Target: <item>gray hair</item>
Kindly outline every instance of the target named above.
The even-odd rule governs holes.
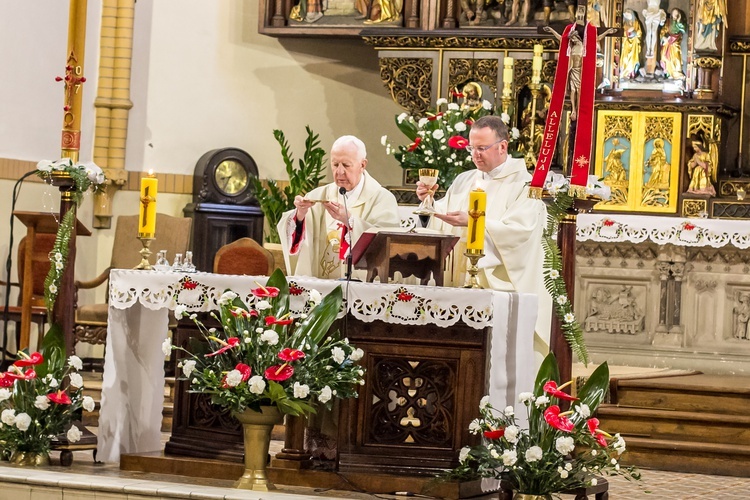
[[[366,147],[363,141],[356,137],[352,135],[346,135],[342,136],[335,140],[331,147],[332,150],[338,147],[344,146],[348,144],[353,144],[357,151],[358,159],[361,160],[365,159],[367,156]]]

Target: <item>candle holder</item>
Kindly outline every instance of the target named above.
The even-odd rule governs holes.
[[[141,242],[143,248],[139,252],[142,258],[140,263],[134,269],[145,270],[151,270],[153,269],[149,261],[149,258],[152,253],[149,247],[151,243],[155,238],[153,233],[138,233],[138,238]]]
[[[482,249],[466,249],[464,254],[469,261],[467,268],[467,278],[466,283],[462,288],[469,288],[482,289],[483,287],[479,284],[477,276],[479,269],[477,266],[478,260],[482,258],[484,254]]]

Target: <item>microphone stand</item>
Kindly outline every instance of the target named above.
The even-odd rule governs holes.
[[[343,198],[346,220],[347,232],[350,237],[350,243],[346,258],[346,262],[345,281],[349,282],[352,281],[362,281],[352,277],[353,267],[353,256],[352,252],[354,244],[353,235],[353,229],[350,225],[350,215],[348,210],[347,201],[346,188],[340,186],[339,191]]]

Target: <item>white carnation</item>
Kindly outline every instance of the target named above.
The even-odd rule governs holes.
[[[512,406],[507,406],[504,410],[504,415],[509,417],[514,415],[514,407]]]
[[[318,399],[321,403],[326,403],[331,400],[332,396],[332,391],[330,387],[326,385],[320,392]]]
[[[491,110],[492,108],[492,103],[491,103],[487,100],[483,100],[482,103],[482,107],[486,110]]]
[[[322,298],[321,294],[318,290],[312,289],[309,292],[309,299],[316,305],[317,305],[321,302]]]
[[[500,455],[496,449],[492,448],[491,450],[490,448],[490,456],[495,459],[501,458],[500,457]]]
[[[161,347],[162,353],[163,351],[164,356],[169,356],[172,350],[172,343],[170,338],[166,338],[163,342]]]
[[[486,395],[485,396],[481,398],[479,406],[480,410],[484,409],[490,404],[489,397],[490,396]]]
[[[231,303],[239,296],[234,292],[233,291],[229,290],[222,294],[218,300],[218,304],[221,305],[226,305]]]
[[[83,366],[82,364],[82,360],[77,356],[73,355],[69,357],[68,361],[68,365],[76,370],[82,370]]]
[[[238,370],[232,370],[227,373],[225,381],[227,386],[232,387],[236,387],[241,383],[242,379],[242,373]]]
[[[543,456],[543,451],[541,447],[537,446],[533,446],[526,450],[525,455],[525,460],[528,462],[533,462],[541,460]]]
[[[562,455],[567,455],[573,452],[575,448],[575,443],[573,438],[569,436],[562,436],[557,438],[555,442],[555,446],[558,452]]]
[[[455,124],[454,127],[457,132],[462,132],[466,130],[467,129],[467,125],[463,122],[459,122]]]
[[[66,435],[69,441],[69,442],[73,443],[77,442],[81,439],[82,435],[81,431],[74,425],[72,425],[70,429],[68,431]]]
[[[81,375],[77,373],[71,373],[69,376],[70,383],[71,387],[76,388],[82,388],[84,387],[84,383]]]
[[[404,112],[399,115],[398,114],[397,121],[400,124],[405,120],[407,119],[409,115],[408,114]]]
[[[513,466],[517,461],[517,453],[515,450],[511,450],[505,449],[502,455],[503,464],[507,467]]]
[[[387,142],[387,135],[383,135],[381,138],[381,144],[382,146],[386,146]]]
[[[302,399],[308,397],[310,390],[308,384],[300,384],[299,382],[295,382],[293,388],[293,393],[295,398],[300,398]]]
[[[31,417],[26,413],[19,413],[15,418],[15,424],[18,429],[25,432],[29,427],[31,423]]]
[[[519,394],[519,402],[524,403],[524,404],[528,402],[533,400],[533,393],[529,392],[523,392]]]
[[[420,128],[422,128],[430,121],[426,118],[421,118],[418,122],[419,129]]]
[[[93,398],[89,396],[84,396],[83,400],[82,401],[82,406],[85,410],[89,412],[93,412],[95,408],[95,402]]]
[[[439,106],[447,103],[448,102],[446,98],[441,98],[443,97],[436,99],[436,106],[439,107]]]
[[[177,319],[179,319],[183,317],[187,312],[187,306],[183,304],[179,304],[175,307],[174,312],[174,314]]]
[[[584,403],[582,403],[578,405],[577,404],[576,409],[577,413],[583,418],[586,419],[590,417],[591,413],[589,406]]]
[[[349,356],[349,358],[353,361],[358,361],[363,358],[364,353],[362,349],[358,348],[356,348]]]
[[[470,447],[466,446],[460,450],[459,455],[459,461],[460,463],[464,463],[469,456],[470,451]]]
[[[7,400],[10,398],[12,394],[8,389],[4,388],[0,388],[0,402]]]
[[[15,413],[15,409],[4,409],[0,415],[0,420],[5,424],[11,426],[15,424],[15,420],[16,418]]]
[[[479,419],[475,419],[470,423],[469,427],[469,431],[470,433],[475,435],[479,434],[482,430],[481,423],[482,421]]]
[[[517,444],[520,430],[516,425],[510,425],[505,428],[504,438],[509,442],[513,444]]]
[[[260,311],[266,310],[271,308],[272,307],[270,303],[266,300],[259,300],[255,306],[256,309]]]
[[[275,330],[268,329],[263,332],[260,337],[260,340],[272,346],[278,344],[279,338],[278,334]]]
[[[46,395],[38,395],[40,396],[36,396],[34,406],[39,409],[42,410],[47,410],[49,407],[49,400]]]
[[[445,135],[443,130],[441,129],[437,129],[432,134],[434,139],[442,139]]]
[[[456,103],[449,103],[447,109],[453,111],[458,111],[460,108],[458,104]]]
[[[192,374],[196,367],[196,360],[185,360],[182,367],[183,375],[187,378],[189,378],[191,374]]]
[[[257,375],[250,378],[248,382],[249,389],[251,393],[256,394],[262,394],[264,391],[266,386],[266,382],[264,381],[262,376]]]
[[[343,363],[346,358],[346,355],[343,349],[337,346],[332,349],[332,356],[334,361],[339,364]]]

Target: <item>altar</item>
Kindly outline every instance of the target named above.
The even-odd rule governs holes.
[[[151,271],[113,270],[110,275],[108,336],[102,390],[99,433],[99,458],[106,462],[118,462],[121,454],[157,451],[161,449],[161,414],[163,405],[164,357],[161,346],[167,336],[167,312],[181,305],[194,312],[218,310],[218,298],[228,288],[245,297],[249,296],[251,289],[265,283],[267,277],[230,276],[205,273],[189,274]],[[532,390],[534,374],[533,329],[536,317],[537,299],[534,295],[478,290],[394,284],[348,283],[321,279],[289,277],[289,282],[304,290],[314,289],[325,295],[339,285],[343,287],[345,300],[340,315],[364,326],[351,331],[354,344],[367,341],[368,325],[378,322],[406,327],[431,326],[436,333],[435,344],[443,342],[459,324],[474,330],[487,332],[482,365],[474,368],[483,371],[484,388],[475,388],[474,394],[453,394],[453,404],[477,406],[480,395],[487,393],[495,407],[517,405],[517,393]],[[465,434],[468,422],[460,422],[461,428],[451,432]],[[421,356],[429,355],[429,342],[422,346]],[[296,304],[292,299],[291,309],[301,311],[304,303]],[[368,362],[366,353],[363,366]]]

